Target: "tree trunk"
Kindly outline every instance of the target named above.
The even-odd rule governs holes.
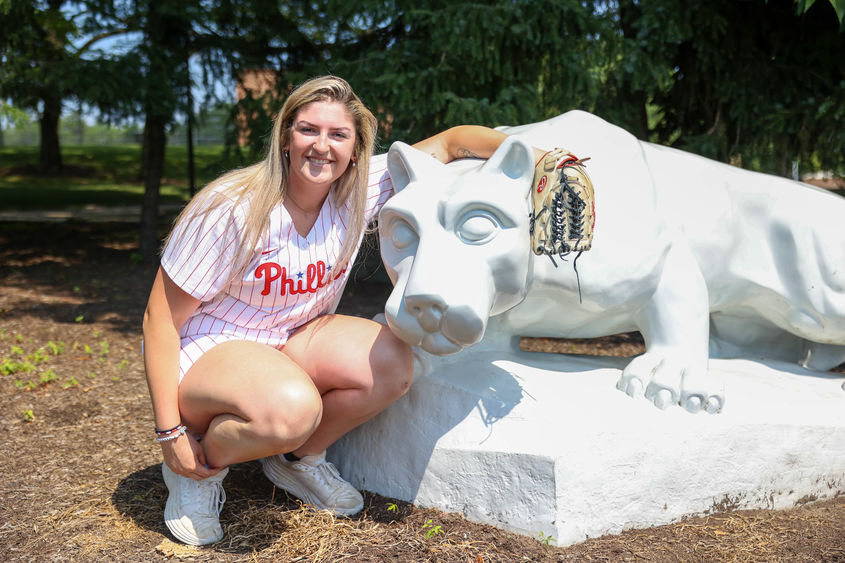
[[[786,136],[781,136],[775,141],[776,151],[775,161],[776,170],[776,174],[780,176],[789,178],[791,176],[790,139]]]
[[[187,117],[186,121],[187,127],[187,146],[188,168],[189,194],[192,199],[196,192],[194,152],[193,128],[194,122],[193,102],[191,88],[190,72],[188,70],[187,97]]]
[[[142,141],[140,161],[140,168],[138,174],[138,180],[144,181],[147,176],[148,162],[149,158],[148,141],[148,126],[149,120],[146,120],[141,136]]]
[[[167,121],[165,117],[148,112],[144,130],[144,144],[146,148],[145,169],[145,187],[140,220],[140,254],[145,262],[151,263],[157,260],[159,242],[157,230],[161,180],[163,173],[166,148],[166,125]]]
[[[61,110],[61,98],[52,96],[43,100],[44,104],[44,108],[40,121],[41,144],[40,145],[39,168],[43,171],[51,173],[59,173],[62,169],[62,162],[59,141],[58,129]]]
[[[82,107],[80,103],[80,106],[76,113],[76,140],[78,145],[80,146],[84,144],[84,140],[85,126],[83,116]]]
[[[631,96],[635,100],[637,112],[638,138],[646,141],[650,140],[650,132],[648,120],[648,112],[647,107],[648,97],[646,92],[639,91],[635,92],[632,92]]]

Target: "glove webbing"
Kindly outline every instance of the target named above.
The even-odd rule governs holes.
[[[561,249],[558,254],[561,259],[579,246],[584,236],[584,211],[587,204],[571,185],[565,172],[565,168],[580,165],[589,158],[580,160],[571,155],[568,159],[564,160],[558,167],[562,189],[553,197],[553,210],[552,239],[554,243],[558,243]],[[565,207],[569,212],[569,223],[565,225],[564,217]],[[566,240],[577,240],[571,247]],[[549,257],[554,262],[551,253],[547,253]],[[579,256],[584,249],[579,251]],[[565,231],[568,225],[568,233]]]
[[[577,267],[577,261],[583,252],[591,247],[594,216],[592,185],[582,164],[590,158],[580,159],[559,148],[546,154],[537,164],[535,179],[532,210],[529,215],[529,228],[534,253],[547,255],[554,266],[559,267],[553,258],[556,253],[561,260],[574,251],[579,251],[573,262],[579,293],[579,302],[581,298],[580,276]],[[588,214],[591,222],[586,233],[584,219]],[[544,225],[535,236],[538,221],[544,219]],[[551,197],[538,195],[548,187]],[[570,173],[571,177],[567,175],[567,169],[573,169]],[[556,175],[555,181],[548,181]],[[536,209],[542,202],[542,208]],[[573,182],[581,189],[576,189]]]

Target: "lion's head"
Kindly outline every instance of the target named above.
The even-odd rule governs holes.
[[[394,287],[386,305],[386,315],[390,328],[406,342],[438,355],[455,353],[480,341],[484,335],[489,316],[501,313],[516,305],[525,297],[530,279],[532,255],[529,242],[528,199],[534,169],[532,149],[518,138],[509,137],[488,161],[459,161],[446,165],[403,143],[393,143],[388,155],[388,166],[397,193],[383,208],[378,219],[382,257]]]

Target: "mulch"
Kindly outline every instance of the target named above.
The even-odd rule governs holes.
[[[155,268],[135,263],[135,230],[126,224],[69,222],[48,224],[4,222],[0,224],[0,418],[5,433],[0,449],[0,552],[6,561],[402,561],[486,562],[541,561],[845,561],[845,496],[808,503],[789,510],[735,511],[688,518],[675,524],[591,539],[574,546],[558,547],[553,538],[530,538],[467,521],[461,515],[417,506],[365,492],[366,508],[353,518],[339,519],[326,512],[311,511],[264,479],[257,462],[234,465],[226,482],[227,501],[221,517],[227,537],[216,545],[198,549],[173,542],[162,521],[166,490],[160,475],[160,451],[150,438],[152,420],[140,353],[140,321]],[[643,348],[638,335],[621,335],[605,339],[578,341],[526,341],[525,347],[564,352],[633,355]],[[390,286],[375,278],[351,285],[341,307],[345,313],[370,316],[381,308]]]

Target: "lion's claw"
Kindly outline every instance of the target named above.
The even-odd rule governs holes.
[[[715,392],[710,390],[714,385],[713,378],[707,374],[706,369],[674,358],[648,352],[633,359],[623,371],[616,387],[631,397],[643,396],[663,411],[673,405],[679,405],[692,414],[703,411],[713,414],[721,411],[724,401],[724,393],[720,390]]]
[[[617,389],[626,393],[629,397],[636,398],[643,395],[643,384],[637,377],[631,377],[627,378],[623,377],[617,382]]]

